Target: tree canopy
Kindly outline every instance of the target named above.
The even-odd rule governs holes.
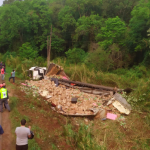
[[[147,35],[147,31],[150,27],[150,0],[112,0],[114,1],[106,0],[36,0],[5,0],[0,8],[0,49],[2,53],[6,53],[6,51],[15,52],[24,55],[29,55],[26,53],[33,51],[34,56],[30,58],[40,55],[46,58],[47,48],[47,38],[49,38],[51,25],[53,26],[52,35],[52,46],[51,55],[52,59],[59,57],[67,57],[73,63],[84,63],[91,58],[91,63],[96,55],[101,52],[100,57],[107,56],[107,60],[111,58],[112,66],[115,68],[129,66],[136,64],[142,63],[146,65],[149,65],[148,61],[150,56],[149,42],[149,38]],[[27,46],[26,50],[25,54],[25,46]],[[131,61],[127,61],[129,57]]]

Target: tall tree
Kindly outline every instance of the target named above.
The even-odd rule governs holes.
[[[100,41],[99,44],[105,49],[106,49],[111,45],[114,43],[116,43],[120,45],[123,44],[122,42],[125,36],[126,26],[124,22],[118,17],[118,16],[114,18],[110,18],[106,20],[104,25],[105,26],[101,27],[101,31],[97,36],[97,41],[101,40]]]

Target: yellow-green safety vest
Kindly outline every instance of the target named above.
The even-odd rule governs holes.
[[[0,91],[1,95],[1,99],[7,98],[7,90],[4,88],[3,87]]]

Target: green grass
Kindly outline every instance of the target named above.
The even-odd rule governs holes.
[[[97,143],[95,138],[93,134],[92,133],[92,128],[87,125],[86,125],[82,123],[82,125],[81,123],[79,129],[75,131],[74,127],[70,124],[66,124],[66,126],[64,126],[64,133],[63,133],[66,137],[67,142],[73,147],[71,148],[74,148],[78,150],[78,149],[81,150],[106,150],[106,148],[105,144],[100,145],[100,143]]]
[[[20,126],[20,122],[22,119],[26,119],[26,120],[28,123],[29,124],[31,120],[29,116],[24,115],[20,114],[20,113],[17,108],[17,106],[19,99],[16,97],[10,97],[10,103],[11,111],[10,115],[11,113],[10,117],[12,125],[12,132],[15,138],[15,131],[16,127]],[[37,143],[36,143],[35,139],[31,139],[33,140],[28,140],[28,143],[30,150],[41,150]]]

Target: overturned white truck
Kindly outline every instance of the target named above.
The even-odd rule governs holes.
[[[35,66],[37,67],[31,67],[28,72],[28,76],[32,79],[35,80],[43,79],[46,72],[46,67],[39,67]]]
[[[34,66],[36,67],[31,67],[28,71],[28,75],[31,79],[35,80],[39,80],[44,79],[44,76],[46,75],[50,76],[48,75],[55,75],[62,76],[66,79],[70,79],[69,78],[65,73],[63,70],[63,68],[58,65],[57,65],[53,63],[51,63],[48,68],[44,67],[40,67]]]

